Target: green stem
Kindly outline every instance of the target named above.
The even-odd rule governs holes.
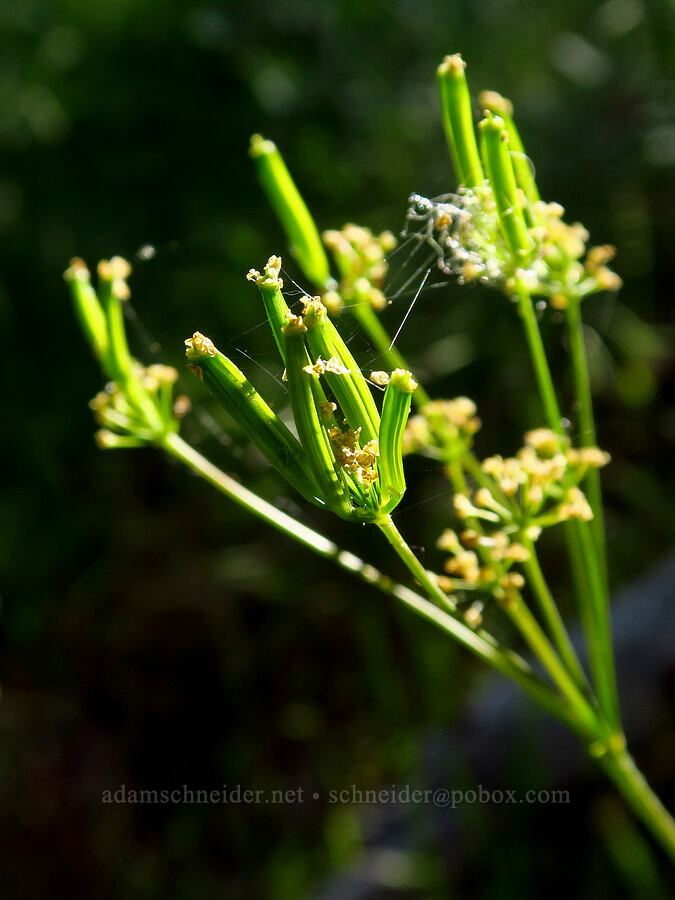
[[[580,443],[582,447],[594,446],[597,442],[592,400],[591,386],[585,345],[579,299],[570,296],[565,315],[568,333],[572,374]],[[604,582],[607,582],[607,572],[604,522],[600,475],[598,469],[592,468],[586,473],[584,484],[590,505],[593,511],[592,529],[599,563]]]
[[[568,708],[517,654],[499,646],[482,634],[473,631],[434,604],[402,585],[396,583],[353,554],[343,550],[322,535],[277,509],[235,481],[209,462],[176,434],[168,434],[158,445],[239,505],[298,542],[396,599],[447,633],[477,656],[516,683],[542,707],[564,723],[586,743],[597,734],[597,721],[589,721],[586,709],[581,705]],[[615,750],[611,748],[597,763],[615,784],[635,813],[651,831],[671,857],[675,860],[675,824],[625,750]],[[402,548],[406,565],[413,557],[416,575],[424,571],[390,520],[382,529],[398,553]]]
[[[581,620],[585,627],[594,686],[605,717],[614,730],[621,732],[621,723],[612,638],[609,601],[597,562],[593,537],[587,523],[576,521],[571,523],[581,552],[588,581],[588,601],[591,613]]]
[[[377,524],[380,529],[416,580],[421,584],[430,596],[443,606],[455,610],[455,604],[439,587],[433,575],[424,568],[396,527],[390,516],[389,516]]]
[[[534,675],[522,658],[497,643],[492,636],[482,631],[474,631],[451,616],[446,616],[452,624],[452,633],[462,643],[487,663],[516,682],[538,703],[559,718],[563,715],[563,721],[584,740],[598,736],[597,722],[592,714],[590,720],[586,711],[593,713],[586,704],[578,704],[577,708],[563,705],[547,685]],[[440,589],[431,575],[425,570],[396,527],[391,517],[376,523],[390,544],[412,574],[431,596],[447,605],[448,599]]]
[[[617,691],[609,603],[602,498],[598,469],[590,469],[584,481],[593,514],[593,518],[589,526],[579,523],[577,528],[581,549],[588,572],[592,613],[589,619],[589,652],[593,665],[599,698],[608,719],[617,729],[621,726]],[[573,381],[581,444],[585,446],[596,445],[596,435],[589,373],[583,335],[583,327],[580,311],[580,300],[570,297],[566,314]]]
[[[525,639],[528,645],[540,661],[569,704],[577,719],[585,726],[589,733],[597,737],[604,734],[603,727],[591,705],[555,652],[543,631],[527,606],[519,592],[515,591],[510,593],[503,603],[505,610]]]
[[[610,748],[609,752],[597,761],[599,766],[614,783],[635,815],[645,824],[652,834],[660,843],[673,862],[675,862],[675,821],[656,795],[625,748],[614,750]]]
[[[582,612],[582,622],[587,640],[593,681],[600,705],[607,720],[614,729],[620,730],[620,721],[609,617],[609,601],[593,538],[587,523],[574,521],[565,523],[565,533],[568,543],[572,573]],[[549,427],[558,435],[563,435],[560,412],[544,347],[530,295],[521,283],[517,283],[517,298],[538,386]],[[585,603],[591,606],[590,612],[583,609]]]
[[[236,503],[284,534],[361,579],[393,597],[450,635],[466,648],[523,688],[537,703],[586,741],[588,735],[552,690],[534,674],[525,661],[516,654],[497,645],[491,637],[475,632],[432,603],[408,588],[395,582],[355,555],[342,549],[323,535],[309,528],[265,501],[220,470],[174,433],[163,438],[159,446]],[[427,575],[408,547],[405,562],[415,561],[416,569]],[[390,520],[392,530],[385,530],[386,536],[398,534],[397,549],[405,543]]]
[[[516,289],[519,313],[522,321],[540,394],[549,427],[560,437],[564,436],[559,405],[557,399],[553,382],[535,312],[531,296],[521,283],[517,282]]]
[[[582,710],[587,722],[592,721],[595,728],[598,722],[584,695],[587,683],[566,630],[539,566],[533,542],[524,538],[523,543],[530,552],[530,560],[523,564],[530,583],[561,655],[564,665],[554,651],[544,633],[520,595],[516,593],[516,599],[504,604],[507,613],[567,699]],[[452,461],[448,465],[448,474],[456,492],[465,492],[466,483],[460,462]],[[479,470],[484,476],[477,461],[470,453],[461,461],[476,470],[473,474],[477,479]],[[482,528],[479,522],[472,520],[470,526],[482,534]]]
[[[550,634],[563,662],[582,690],[587,690],[588,686],[587,681],[557,606],[552,596],[539,562],[534,543],[523,536],[520,541],[530,553],[530,558],[522,564],[525,572],[528,584],[534,595]]]

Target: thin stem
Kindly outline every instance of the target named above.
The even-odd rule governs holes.
[[[548,586],[541,568],[534,543],[529,539],[523,536],[520,541],[530,553],[530,558],[522,563],[529,586],[537,602],[550,634],[563,662],[582,690],[586,690],[588,686],[587,680],[579,661],[562,618]]]
[[[590,704],[554,650],[543,631],[527,606],[519,592],[515,591],[510,593],[503,603],[505,610],[524,638],[560,690],[578,719],[584,724],[589,731],[597,736],[603,734],[602,725]]]
[[[588,687],[588,683],[573,646],[557,606],[553,598],[540,566],[534,542],[522,535],[520,541],[530,553],[530,558],[522,564],[529,584],[562,661],[580,689],[586,694]],[[462,461],[467,470],[478,483],[482,484],[492,491],[494,487],[489,478],[482,470],[479,463],[472,454],[468,452]],[[451,466],[449,472],[456,490],[464,490],[466,484],[461,473]]]
[[[598,736],[597,722],[593,716],[590,720],[581,704],[577,708],[564,706],[546,684],[535,676],[521,657],[498,644],[491,635],[481,631],[474,631],[446,613],[446,625],[452,623],[452,634],[484,661],[516,682],[538,703],[559,718],[563,710],[564,722],[584,740]],[[431,596],[440,600],[447,605],[447,598],[413,553],[390,517],[376,524],[409,570]]]
[[[367,584],[372,585],[396,599],[449,634],[466,648],[515,682],[542,707],[561,721],[584,740],[589,738],[587,732],[550,688],[534,674],[525,661],[515,653],[500,647],[488,635],[476,633],[431,602],[408,588],[395,582],[355,555],[342,549],[324,536],[274,507],[221,471],[176,434],[169,434],[158,445],[236,503],[289,537],[355,575]],[[398,534],[392,521],[391,527]],[[415,559],[408,547],[408,553]],[[417,564],[424,574],[423,567]]]
[[[588,603],[590,607],[590,614],[581,622],[585,627],[592,673],[599,703],[608,722],[617,732],[621,732],[621,724],[611,628],[609,601],[598,565],[592,534],[586,523],[575,521],[573,525],[582,556],[588,581]]]
[[[580,442],[583,447],[594,446],[597,442],[590,379],[580,311],[580,302],[578,298],[570,297],[565,314],[569,342],[571,366]],[[607,582],[607,570],[603,508],[600,475],[598,469],[592,468],[585,474],[584,483],[589,502],[593,511],[592,530],[603,581]]]
[[[585,679],[558,611],[539,569],[541,580],[537,587],[543,587],[548,595],[548,604],[545,597],[538,598],[546,605],[546,611],[556,623],[555,628],[565,650],[562,656],[566,664],[562,663],[536,620],[518,592],[514,592],[503,604],[507,613],[530,647],[568,701],[578,717],[587,727],[597,733],[600,726],[596,716],[586,697],[581,691],[579,685],[585,686]],[[448,464],[448,474],[456,492],[466,491],[466,483],[461,466],[456,460]],[[472,520],[470,526],[482,534],[482,528],[479,522]],[[536,560],[533,545],[528,547],[531,551],[531,560]],[[536,582],[538,563],[534,572]],[[568,661],[567,657],[571,657],[572,666]]]
[[[618,729],[620,721],[609,603],[602,499],[599,473],[597,469],[590,469],[584,481],[593,514],[593,518],[589,527],[580,522],[577,528],[581,550],[588,573],[592,611],[589,623],[589,654],[594,665],[594,673],[597,683],[598,696],[609,721]],[[570,297],[566,313],[572,372],[580,435],[582,447],[596,444],[596,432],[592,404],[592,397],[580,309],[580,300]]]
[[[675,821],[649,785],[625,747],[614,751],[611,747],[609,751],[597,762],[605,773],[614,783],[634,813],[647,827],[675,863]]]
[[[565,523],[565,533],[568,544],[571,565],[576,591],[582,611],[582,622],[587,640],[594,685],[600,705],[607,720],[614,729],[620,731],[620,718],[609,621],[609,602],[594,543],[587,523],[576,521]],[[560,412],[544,347],[530,295],[522,284],[517,282],[517,293],[519,308],[541,397],[549,427],[558,435],[563,435]],[[586,602],[591,606],[590,613],[582,609]]]
[[[559,436],[564,436],[559,405],[557,399],[553,382],[535,312],[531,296],[521,283],[517,282],[516,289],[519,311],[523,325],[540,394],[549,427]]]
[[[416,580],[421,584],[430,596],[443,606],[454,611],[456,605],[439,587],[433,575],[424,568],[396,527],[392,519],[389,516],[381,522],[377,522],[378,526]]]

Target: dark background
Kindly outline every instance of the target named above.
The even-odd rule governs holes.
[[[137,356],[182,366],[182,340],[198,328],[214,338],[273,400],[283,391],[256,363],[281,374],[271,340],[254,291],[242,276],[286,245],[256,183],[247,152],[249,134],[259,130],[278,142],[322,229],[349,221],[399,231],[412,189],[433,197],[453,187],[435,95],[435,67],[446,52],[463,52],[473,94],[490,87],[510,96],[543,193],[587,225],[595,241],[616,243],[624,291],[585,303],[601,443],[614,457],[604,476],[613,588],[621,588],[649,570],[673,547],[675,408],[672,349],[674,25],[667,0],[582,1],[282,0],[230,4],[173,0],[6,0],[0,6],[0,323],[3,333],[3,480],[0,553],[4,615],[2,734],[0,774],[2,896],[10,897],[408,897],[663,896],[669,870],[580,751],[554,731],[564,766],[544,762],[544,714],[517,705],[503,742],[490,744],[479,727],[467,751],[467,719],[500,694],[477,665],[428,625],[261,524],[154,451],[99,452],[87,403],[101,381],[74,322],[61,273],[75,253],[91,263],[119,252],[134,262],[131,336]],[[451,285],[423,293],[398,342],[435,395],[475,397],[485,426],[476,441],[479,455],[514,452],[524,430],[542,422],[516,315],[499,294]],[[273,501],[403,578],[379,537],[302,507],[186,373],[180,385],[195,401],[183,433],[206,454]],[[465,808],[452,814],[422,807],[399,810],[410,826],[394,846],[387,836],[393,809],[327,803],[328,790],[398,785],[472,787],[490,776],[500,788],[570,788],[570,807]],[[104,806],[101,791],[129,788],[302,788],[323,798],[294,806]],[[399,525],[429,566],[440,565],[433,542],[452,517],[442,473],[425,460],[410,460],[409,492],[398,512]],[[663,796],[673,795],[675,746],[672,663],[645,687],[661,712],[634,749]],[[553,534],[541,544],[547,571],[567,612],[565,559]],[[542,322],[565,397],[565,347],[560,324],[547,313]],[[373,859],[370,893],[358,894],[339,879]],[[407,307],[402,297],[383,316],[394,330]],[[355,337],[364,368],[374,356],[364,339]],[[157,249],[148,263],[134,258],[145,243]]]

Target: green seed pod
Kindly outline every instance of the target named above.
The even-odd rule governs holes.
[[[76,315],[82,329],[94,352],[102,364],[103,368],[107,370],[108,362],[109,343],[106,316],[95,292],[90,282],[90,273],[85,263],[80,258],[73,258],[64,276],[69,286]]]
[[[379,476],[382,510],[382,514],[389,514],[396,506],[404,494],[406,487],[402,456],[402,446],[403,436],[411,406],[411,398],[417,386],[410,372],[397,368],[391,375],[385,393],[382,410],[379,443]]]
[[[129,264],[120,257],[114,257],[110,260],[102,260],[98,266],[98,283],[101,302],[106,316],[110,350],[109,354],[110,374],[113,380],[123,383],[132,375],[132,359],[127,342],[122,303],[127,300],[130,294],[126,281],[131,271]]]
[[[307,302],[303,321],[307,329],[307,340],[311,354],[317,361],[320,357],[327,363],[332,360],[337,360],[339,367],[327,365],[322,374],[339,404],[350,427],[354,431],[361,429],[361,444],[377,439],[379,428],[379,414],[368,384],[356,362],[339,333],[328,317],[325,306],[318,299],[310,300],[306,298]],[[345,371],[340,372],[340,366]]]
[[[247,275],[248,280],[255,282],[260,292],[269,322],[281,359],[285,364],[285,352],[282,331],[291,314],[288,306],[282,294],[283,282],[279,275],[282,262],[281,258],[277,256],[270,257],[262,275],[257,270],[251,269]],[[313,389],[316,402],[325,413],[329,405],[327,399],[319,382],[314,380]],[[326,424],[337,424],[330,416],[325,415]],[[307,353],[307,363],[311,364],[311,359]]]
[[[458,53],[447,57],[438,68],[437,72],[443,122],[446,137],[453,165],[459,184],[469,187],[475,187],[484,179],[474,128],[470,97],[465,72],[466,64]]]
[[[109,260],[102,260],[98,266],[98,278],[99,294],[106,317],[109,341],[109,351],[107,355],[109,375],[127,394],[129,399],[142,414],[151,430],[163,434],[172,423],[165,421],[152,398],[141,382],[139,374],[140,365],[131,356],[127,342],[123,308],[123,304],[130,296],[127,279],[131,271],[129,263],[117,255]]]
[[[305,275],[324,291],[331,281],[328,261],[318,231],[311,215],[294,182],[275,143],[253,134],[249,152],[255,163],[261,183],[291,243],[292,252]]]
[[[234,363],[217,350],[213,343],[197,331],[193,337],[185,341],[187,358],[192,369],[203,381],[227,411],[278,472],[306,499],[321,506],[320,493],[313,475],[305,452],[294,436],[270,408]]]
[[[479,127],[489,179],[505,237],[514,255],[521,258],[530,252],[532,245],[523,214],[507,135],[502,117],[489,116],[482,120]]]
[[[322,495],[329,507],[340,517],[347,519],[352,518],[353,508],[343,472],[336,460],[312,390],[313,376],[306,371],[307,349],[305,343],[306,330],[301,317],[292,316],[283,331],[286,359],[288,389],[295,422],[301,444],[306,451],[311,468]]]
[[[513,118],[513,105],[509,100],[498,93],[493,91],[484,91],[479,96],[479,101],[481,108],[503,118],[506,132],[507,132],[510,151],[517,183],[525,195],[529,204],[533,204],[540,200],[540,196],[531,164],[525,152],[520,135]]]
[[[290,316],[290,310],[282,294],[283,282],[279,275],[282,263],[281,257],[271,255],[265,267],[263,275],[255,269],[251,269],[247,275],[247,280],[254,281],[260,292],[266,313],[281,358],[285,363],[285,355],[282,331]]]

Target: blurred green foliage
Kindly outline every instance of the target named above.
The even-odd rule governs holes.
[[[274,350],[245,271],[284,249],[279,228],[259,191],[246,152],[250,133],[261,130],[277,141],[322,229],[353,220],[376,229],[401,227],[410,190],[434,196],[453,188],[435,97],[434,68],[445,53],[460,50],[469,63],[473,92],[493,87],[511,98],[545,198],[558,200],[602,242],[615,242],[624,289],[618,298],[591,298],[585,310],[597,393],[600,442],[615,458],[605,475],[612,581],[620,586],[673,545],[675,397],[672,363],[673,193],[675,74],[672,7],[665,1],[460,0],[189,2],[185,0],[6,0],[0,7],[0,308],[5,368],[4,488],[0,502],[0,564],[5,605],[3,745],[0,761],[5,896],[212,896],[287,898],[305,896],[335,872],[356,863],[372,823],[357,810],[316,803],[294,808],[101,806],[100,791],[120,784],[331,788],[423,781],[422,755],[429,735],[449,729],[480,672],[425,625],[268,531],[152,452],[102,453],[94,448],[88,402],[100,383],[72,317],[60,275],[73,254],[91,261],[117,252],[135,261],[132,290],[137,353],[182,367],[182,339],[199,327],[281,402],[283,389],[260,368],[274,365]],[[523,429],[541,423],[514,309],[494,294],[451,285],[424,293],[398,341],[435,395],[475,397],[484,423],[479,453],[512,452]],[[423,878],[405,896],[540,897],[555,847],[531,810],[518,809],[497,833],[486,823],[474,830],[481,863],[465,875],[446,871],[432,823],[421,816]],[[269,498],[287,490],[212,407],[193,379],[184,379],[195,406],[185,436]],[[413,460],[408,494],[397,519],[429,564],[450,510],[438,471]],[[596,879],[621,896],[612,854],[580,832],[575,846],[586,862],[560,877],[579,896],[589,896]],[[381,542],[322,518],[320,525],[389,569]],[[560,368],[566,354],[554,315],[543,325]],[[554,544],[545,548],[554,584],[566,581]],[[406,309],[403,297],[384,313],[393,330]],[[529,772],[533,761],[513,747],[514,771]],[[157,249],[149,262],[136,252],[147,244]],[[369,348],[356,336],[354,345],[369,362]],[[301,516],[314,523],[321,513],[302,508]]]

